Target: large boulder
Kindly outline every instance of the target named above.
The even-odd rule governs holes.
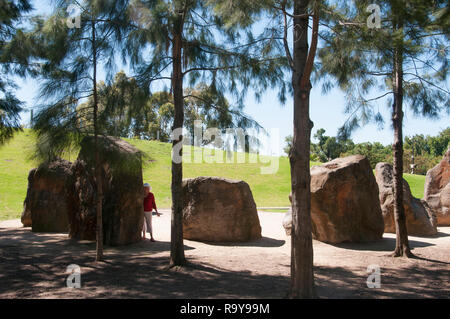
[[[285,214],[283,218],[282,223],[286,233],[286,236],[291,236],[292,230],[292,207],[289,207],[288,211]]]
[[[69,228],[68,216],[69,212],[68,198],[69,196],[68,185],[70,185],[72,175],[71,170],[71,163],[64,160],[57,160],[52,162],[42,164],[36,169],[31,170],[28,177],[28,186],[26,198],[24,202],[24,210],[22,214],[22,223],[27,227],[31,226],[33,232],[67,232]]]
[[[201,241],[216,242],[244,242],[261,238],[261,228],[255,203],[249,185],[244,182],[212,177],[199,177],[197,178],[183,180],[182,190],[183,202],[183,234],[185,239]]]
[[[73,191],[71,199],[71,206],[72,208],[69,213],[69,225],[70,223],[69,237],[74,239],[83,240],[96,240],[96,230],[97,220],[95,208],[96,204],[95,200],[96,194],[96,181],[94,175],[94,170],[81,160],[77,160],[72,166],[73,172],[73,180],[74,182],[72,186]]]
[[[408,183],[403,178],[403,204],[405,212],[407,230],[409,235],[420,236],[426,236],[433,235],[437,233],[435,216],[431,210],[425,202],[413,197]],[[387,163],[377,163],[375,170],[376,180],[378,184],[380,201],[385,227],[384,231],[388,233],[396,233],[394,215],[394,195],[393,172],[393,168],[391,164]]]
[[[311,168],[311,210],[313,237],[318,240],[329,243],[374,241],[382,238],[384,226],[378,195],[378,188],[368,159],[360,154],[343,158],[339,158],[325,164]]]
[[[23,225],[23,227],[31,227],[32,225],[31,215],[31,211],[29,208],[30,205],[27,205],[27,202],[28,194],[31,194],[34,176],[35,173],[37,169],[35,168],[29,171],[28,178],[27,197],[24,202],[23,207],[23,211],[21,215],[21,221]]]
[[[437,219],[437,224],[440,226],[450,226],[450,147],[449,147],[444,157],[440,163],[427,172],[424,193],[424,199],[436,215]]]
[[[102,215],[103,223],[103,236],[105,245],[117,246],[139,242],[141,238],[141,232],[143,224],[143,204],[144,192],[143,187],[141,154],[139,150],[123,140],[110,137],[99,137],[99,143],[101,170],[101,181],[103,196],[103,211]],[[77,161],[73,164],[74,178],[74,193],[73,204],[74,208],[70,217],[70,238],[90,240],[94,240],[96,236],[96,210],[95,199],[97,192],[97,180],[95,176],[94,137],[85,137],[81,144],[81,149]]]
[[[21,215],[21,222],[23,225],[23,227],[31,227],[32,225],[31,215],[31,211],[29,210],[25,210],[25,208]]]
[[[286,235],[289,236],[291,235],[292,229],[292,192],[289,196],[289,200],[291,204],[282,221],[283,226],[285,229]]]

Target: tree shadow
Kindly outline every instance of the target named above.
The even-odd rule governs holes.
[[[450,291],[441,288],[447,284],[450,274],[450,269],[446,268],[426,269],[412,265],[408,267],[396,268],[381,267],[380,288],[369,288],[367,285],[368,274],[365,269],[350,269],[339,267],[330,267],[316,266],[315,271],[316,289],[319,296],[323,298],[331,298],[335,299],[350,298],[450,298]]]
[[[215,242],[201,241],[197,241],[208,245],[215,246],[221,246],[242,247],[261,247],[272,248],[279,247],[283,246],[286,242],[285,240],[280,240],[272,238],[266,237],[260,237],[262,238],[246,242]]]
[[[47,245],[51,245],[58,249],[72,250],[76,252],[96,249],[96,241],[84,240],[70,239],[66,233],[45,233],[31,232],[29,228],[8,229],[4,228],[0,230],[0,252],[2,248],[12,248],[23,249],[27,246],[32,247],[35,251],[40,252],[41,250],[45,251]],[[162,241],[151,242],[150,240],[147,240],[136,243],[122,246],[111,246],[105,245],[104,248],[106,252],[110,251],[127,252],[138,254],[158,253],[170,251],[170,242]],[[185,252],[196,248],[184,244]]]
[[[249,271],[230,271],[206,264],[190,263],[186,266],[176,271],[168,270],[169,259],[167,255],[144,255],[131,251],[114,249],[105,252],[105,261],[97,263],[93,261],[94,254],[92,250],[83,252],[61,250],[52,243],[48,250],[48,254],[34,254],[30,257],[30,251],[24,253],[17,251],[17,247],[3,248],[0,255],[0,298],[33,298],[48,297],[48,293],[53,298],[230,298],[238,296],[242,298],[282,298],[288,287],[288,276],[257,275]],[[75,264],[81,266],[81,289],[72,289],[66,288],[66,280],[69,274],[64,272],[69,264]]]
[[[345,249],[367,251],[386,251],[386,252],[395,250],[396,238],[385,238],[385,237],[377,241],[360,243],[349,243],[331,244],[332,246]],[[413,240],[409,240],[410,247],[411,249],[416,248],[420,248],[432,246],[435,246],[435,244],[419,241]]]
[[[124,246],[112,247],[108,247],[111,249],[124,252],[131,252],[135,253],[144,252],[152,252],[156,253],[161,252],[170,252],[171,247],[171,243],[166,241],[159,241],[151,242],[150,240],[146,240],[141,242],[129,245]],[[195,249],[195,248],[184,244],[184,250],[187,251]]]
[[[278,274],[267,274],[263,265],[257,272],[248,269],[230,270],[221,265],[206,263],[194,257],[186,266],[175,271],[168,269],[170,242],[145,242],[123,247],[107,248],[105,252],[105,262],[95,263],[95,243],[78,244],[68,240],[64,236],[32,233],[14,229],[0,232],[0,298],[188,298],[285,298],[290,284],[289,266],[280,264]],[[318,296],[322,298],[449,298],[450,294],[446,286],[450,277],[450,268],[447,263],[420,258],[404,263],[394,265],[386,264],[381,268],[381,288],[367,288],[367,270],[360,267],[348,267],[316,265],[314,269]],[[72,263],[81,266],[81,289],[71,289],[66,287],[66,267]],[[187,251],[193,247],[186,246]]]
[[[422,257],[414,254],[412,257],[409,258],[413,259],[435,263],[447,265],[450,265],[450,263],[438,260]]]

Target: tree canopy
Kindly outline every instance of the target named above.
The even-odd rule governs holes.
[[[402,79],[404,102],[416,115],[434,118],[446,113],[450,114],[449,90],[447,86],[448,65],[448,47],[445,43],[449,40],[448,26],[450,22],[445,1],[430,0],[424,1],[420,0],[410,1],[389,0],[377,2],[380,9],[380,28],[371,28],[366,24],[371,12],[367,10],[372,1],[336,2],[333,12],[328,14],[321,32],[322,46],[319,50],[318,77],[322,81],[324,93],[337,85],[346,95],[347,104],[344,111],[349,114],[348,119],[341,128],[340,135],[347,136],[355,129],[371,121],[382,125],[384,120],[379,109],[380,101],[385,101],[387,106],[391,107],[394,95],[394,53],[396,47],[401,46]]]
[[[116,136],[145,139],[154,139],[164,142],[171,142],[171,131],[174,115],[173,95],[166,91],[160,91],[147,93],[146,89],[141,87],[134,77],[129,77],[122,71],[115,75],[114,82],[109,85],[103,82],[99,82],[99,123],[102,134]],[[190,142],[193,146],[194,122],[201,121],[203,130],[214,127],[223,130],[230,128],[241,128],[245,130],[251,128],[262,128],[259,124],[240,110],[234,108],[224,96],[212,91],[210,87],[204,83],[198,83],[195,88],[186,88],[184,101],[185,125]],[[83,122],[92,121],[92,116],[88,111],[87,106],[93,103],[93,97],[90,97],[87,102],[78,105],[79,115]],[[205,139],[202,144],[209,143]]]
[[[30,48],[29,43],[23,35],[23,31],[18,26],[23,20],[23,15],[33,10],[28,0],[17,0],[13,1],[7,0],[0,0],[0,145],[12,137],[15,132],[21,129],[20,120],[20,113],[23,107],[23,103],[16,97],[14,91],[16,86],[9,75],[16,74],[23,77],[29,70],[29,64],[27,52]]]
[[[119,26],[123,24],[127,1],[86,1],[80,9],[81,19],[80,26],[69,27],[67,23],[68,19],[68,5],[65,0],[60,5],[56,5],[53,13],[49,18],[36,17],[34,21],[34,31],[29,35],[36,47],[34,55],[41,65],[38,77],[41,82],[39,97],[43,102],[38,108],[33,127],[38,134],[38,140],[36,156],[45,160],[52,160],[68,150],[78,147],[81,139],[85,136],[94,134],[94,122],[89,120],[94,118],[94,105],[87,103],[80,109],[79,104],[93,97],[97,91],[97,68],[104,67],[108,79],[114,75],[116,52],[120,47],[120,40],[123,31]]]

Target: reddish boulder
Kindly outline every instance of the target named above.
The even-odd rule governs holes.
[[[325,164],[311,168],[311,210],[313,237],[318,240],[329,243],[374,241],[382,238],[384,226],[378,195],[378,188],[369,162],[365,156],[355,155],[344,158],[339,158]]]
[[[285,230],[287,236],[290,236],[292,231],[292,192],[289,196],[289,200],[291,204],[282,221],[283,226]]]
[[[406,224],[408,235],[421,236],[429,236],[437,233],[435,216],[431,210],[425,202],[412,196],[409,185],[406,180],[403,180],[403,203],[406,219]],[[380,202],[382,210],[385,227],[384,231],[388,233],[396,233],[394,218],[393,166],[388,163],[377,163],[375,170],[375,174],[379,189]]]
[[[244,182],[212,177],[200,177],[192,179],[187,179],[183,181],[182,191],[183,201],[183,234],[185,239],[201,241],[218,242],[243,242],[261,238],[261,228],[255,203],[249,185]]]
[[[440,226],[450,226],[450,147],[449,147],[444,157],[440,163],[427,172],[424,193],[424,199],[436,215],[437,219],[437,224]]]
[[[36,169],[31,170],[29,174],[27,194],[24,204],[24,211],[22,215],[22,221],[25,227],[31,225],[33,232],[56,232],[60,233],[67,232],[69,228],[68,216],[70,207],[68,199],[69,195],[68,189],[70,184],[72,175],[70,162],[63,160],[56,161],[42,164]]]
[[[23,227],[32,227],[31,212],[27,204],[27,199],[25,199],[23,206],[24,209],[21,215],[21,221],[23,225]],[[31,194],[31,190],[33,182],[34,175],[37,169],[35,168],[31,170],[30,171],[28,175],[28,180],[27,195]]]
[[[102,165],[103,215],[103,236],[105,245],[118,246],[139,242],[141,238],[141,232],[143,224],[143,198],[144,192],[143,187],[141,154],[139,150],[123,140],[110,137],[99,137],[100,158]],[[73,165],[74,177],[74,195],[73,202],[74,208],[70,217],[70,238],[89,240],[96,240],[96,207],[95,203],[96,191],[96,180],[94,172],[95,165],[93,148],[94,144],[94,137],[87,137],[82,140],[80,153],[77,160]]]

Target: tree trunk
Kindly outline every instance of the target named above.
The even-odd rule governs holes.
[[[178,163],[172,160],[172,181],[171,185],[172,199],[171,234],[171,242],[170,267],[179,266],[184,265],[186,261],[184,252],[182,214],[183,205],[182,192],[182,162]],[[182,17],[180,16],[178,21],[175,25],[173,35],[173,44],[172,51],[173,62],[172,85],[174,101],[174,115],[173,130],[182,128],[184,120],[183,78],[182,65],[182,29],[183,31]],[[173,143],[173,150],[175,145],[182,142],[182,136],[175,136]],[[179,154],[182,156],[182,149]]]
[[[394,141],[393,147],[394,163],[393,167],[394,181],[394,216],[396,231],[396,247],[394,252],[394,256],[404,256],[408,257],[412,256],[409,245],[406,223],[406,218],[403,203],[403,135],[402,131],[403,119],[403,113],[402,109],[403,101],[403,89],[402,50],[398,46],[394,51],[394,92],[393,115]]]
[[[294,127],[292,148],[289,155],[291,168],[292,206],[291,256],[291,279],[290,298],[315,298],[313,266],[313,255],[312,238],[311,217],[310,213],[311,207],[310,182],[310,141],[312,125],[309,115],[309,99],[311,86],[307,72],[308,50],[308,18],[302,18],[297,16],[307,13],[308,1],[295,0],[294,5],[294,26],[293,72],[292,81],[294,93]]]
[[[98,105],[97,82],[97,55],[96,40],[95,21],[92,21],[92,35],[93,57],[93,104],[94,112],[93,116],[94,126],[94,135],[95,143],[94,147],[95,157],[95,167],[96,189],[97,196],[96,197],[96,213],[97,217],[96,236],[96,261],[101,261],[103,257],[103,231],[102,208],[103,195],[102,188],[102,179],[100,158],[99,154],[98,139]]]

